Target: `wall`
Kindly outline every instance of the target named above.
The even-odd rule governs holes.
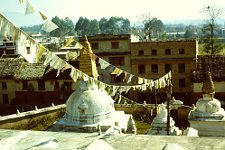
[[[8,96],[9,104],[11,103],[12,99],[16,98],[15,97],[16,85],[15,81],[11,80],[2,79],[0,83],[0,104],[3,104],[3,94],[7,94]],[[7,89],[4,90],[2,87],[2,82],[5,82],[7,85]]]
[[[53,106],[31,111],[20,113],[15,114],[6,116],[0,116],[0,128],[9,129],[27,129],[27,127],[33,127],[35,126],[31,124],[35,122],[41,123],[41,119],[42,120],[46,118],[60,118],[64,114],[66,105],[62,104],[64,105]]]

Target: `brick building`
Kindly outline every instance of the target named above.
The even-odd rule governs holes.
[[[198,50],[198,42],[195,40],[190,40],[186,41],[168,41],[146,42],[136,42],[131,44],[131,69],[133,74],[143,77],[151,79],[155,79],[159,78],[167,73],[171,70],[172,72],[173,96],[178,99],[181,99],[186,104],[191,104],[191,99],[189,99],[191,95],[192,89],[191,75],[193,70],[196,66],[196,61]],[[150,91],[148,92],[136,92],[133,96],[136,100],[143,101],[147,101],[153,103],[155,102],[155,93]],[[165,97],[163,90],[157,90],[157,99],[158,103],[165,101],[164,97]]]
[[[126,71],[138,76],[151,79],[157,79],[168,73],[168,71],[172,70],[173,96],[174,95],[176,99],[180,99],[186,103],[191,105],[191,100],[189,99],[193,90],[191,79],[192,72],[195,67],[196,69],[196,64],[198,49],[198,43],[196,40],[178,41],[168,41],[146,42],[141,42],[129,34],[120,35],[102,34],[92,36],[88,36],[88,39],[91,44],[94,53],[101,58],[107,61],[111,64]],[[155,103],[155,94],[151,91],[144,92],[138,91],[131,91],[129,98],[130,98],[141,103],[145,101],[152,103]],[[106,73],[103,71],[99,70],[99,80],[109,84],[122,85],[127,84],[120,80],[120,78],[113,74]],[[158,102],[164,101],[165,91],[164,93],[163,89],[157,91],[157,96]],[[79,40],[81,43],[84,39],[84,37],[80,37]]]

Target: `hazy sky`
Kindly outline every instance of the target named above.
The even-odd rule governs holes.
[[[58,16],[61,18],[69,17],[70,19],[75,20],[81,16],[86,17],[90,19],[99,19],[103,17],[110,18],[108,17],[115,16],[127,18],[132,21],[137,20],[138,16],[142,14],[146,14],[150,13],[152,17],[155,17],[164,21],[171,20],[183,20],[196,19],[203,18],[205,14],[201,13],[201,9],[205,6],[211,5],[215,5],[221,7],[225,7],[225,0],[29,0],[32,6],[37,10],[42,12],[50,18],[54,16]],[[22,4],[19,3],[19,0],[0,0],[0,12],[25,12],[26,1]],[[225,18],[224,14],[221,18]]]

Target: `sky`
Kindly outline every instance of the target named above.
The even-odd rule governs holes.
[[[69,17],[73,21],[78,19],[81,16],[86,17],[89,19],[99,19],[103,17],[110,18],[111,16],[115,16],[127,18],[132,22],[138,21],[143,14],[150,14],[151,17],[155,17],[163,21],[180,20],[185,20],[202,19],[206,16],[201,11],[203,7],[210,5],[210,6],[214,5],[218,7],[225,7],[225,0],[85,0],[28,0],[33,7],[37,10],[36,15],[37,17],[39,11],[43,12],[49,19],[55,16],[59,16],[61,18]],[[13,12],[17,12],[24,13],[26,8],[26,0],[22,0],[25,2],[20,5],[19,0],[0,0],[0,12],[5,13]],[[29,16],[30,19],[32,15],[36,16],[33,14]],[[221,18],[225,18],[225,14]],[[13,17],[10,18],[13,19]]]

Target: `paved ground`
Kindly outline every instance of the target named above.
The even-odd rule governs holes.
[[[177,143],[183,150],[213,150],[218,149],[225,150],[225,137],[195,137],[173,136],[160,136],[138,135],[122,135],[104,136],[100,136],[96,133],[82,133],[60,132],[34,131],[30,131],[8,130],[0,129],[0,150],[46,150],[56,149],[65,150],[75,149],[84,150],[82,149],[91,150],[114,150],[112,149],[119,150],[160,150],[167,144]]]

